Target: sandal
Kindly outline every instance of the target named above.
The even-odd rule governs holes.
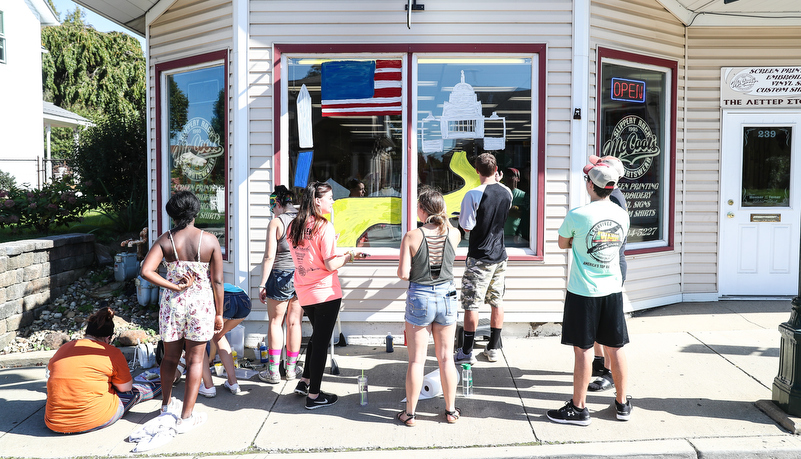
[[[177,433],[181,434],[186,433],[201,425],[206,422],[207,418],[206,413],[200,412],[193,412],[189,418],[181,419],[179,418],[176,424],[175,429]]]
[[[600,377],[595,380],[588,385],[588,390],[595,392],[600,391],[604,391],[610,389],[614,387],[614,383],[613,378],[611,372],[609,373],[605,373]]]
[[[400,411],[396,416],[396,417],[400,422],[409,427],[413,427],[417,424],[415,420],[416,416],[415,414],[411,414],[404,411]],[[401,416],[405,414],[406,415],[406,419],[401,419]]]
[[[450,411],[446,410],[445,409],[446,419],[449,424],[453,424],[455,423],[460,419],[461,415],[461,409],[457,407],[454,411]]]

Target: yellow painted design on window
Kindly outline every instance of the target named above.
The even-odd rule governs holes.
[[[337,243],[338,247],[355,247],[359,238],[372,226],[381,224],[400,225],[402,199],[397,197],[363,197],[359,198],[347,198],[339,199],[334,202],[334,220],[335,230],[340,235]],[[468,162],[465,151],[455,151],[449,166],[451,170],[465,181],[465,186],[450,193],[444,195],[448,216],[460,210],[461,202],[467,192],[480,185],[480,179],[473,166]]]

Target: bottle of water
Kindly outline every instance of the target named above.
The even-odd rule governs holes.
[[[239,368],[239,364],[238,360],[237,353],[234,349],[231,354],[233,359],[234,366],[235,368]]]
[[[364,406],[368,404],[368,383],[367,376],[364,375],[364,371],[362,369],[362,376],[357,377],[360,405]]]
[[[259,349],[260,363],[268,363],[269,358],[268,349],[264,341],[262,341],[259,345]]]
[[[461,377],[462,381],[462,389],[464,397],[469,397],[473,395],[473,385],[472,370],[470,364],[463,364]]]

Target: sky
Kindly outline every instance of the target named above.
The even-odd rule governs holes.
[[[145,39],[131,32],[119,25],[83,7],[80,8],[85,14],[85,23],[90,25],[100,32],[107,32],[116,31],[125,33],[138,39],[144,51],[145,48]],[[53,0],[53,3],[60,14],[60,19],[63,19],[68,11],[73,11],[79,6],[71,0]]]

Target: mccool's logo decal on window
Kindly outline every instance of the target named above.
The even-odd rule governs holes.
[[[173,146],[173,160],[184,176],[193,181],[200,181],[206,179],[213,171],[218,157],[223,154],[223,147],[219,145],[220,137],[214,130],[207,120],[197,117],[189,120],[185,125],[181,133],[178,145]]]
[[[616,125],[609,140],[604,144],[602,156],[614,156],[620,159],[626,169],[625,178],[632,180],[642,177],[651,167],[654,157],[660,155],[659,141],[645,120],[635,115],[629,115],[622,118]]]

